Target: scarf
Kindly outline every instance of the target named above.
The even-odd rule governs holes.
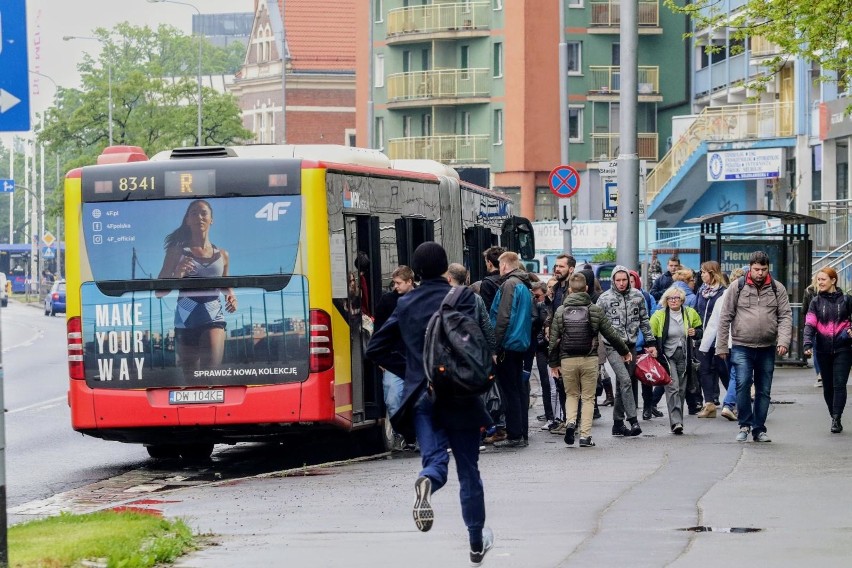
[[[700,288],[699,292],[703,298],[707,299],[715,296],[718,292],[721,286],[717,284],[713,286],[709,286],[706,284],[702,284],[701,288]]]

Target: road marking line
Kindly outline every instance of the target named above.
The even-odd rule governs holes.
[[[29,410],[41,407],[47,405],[54,405],[59,402],[67,400],[67,395],[44,401],[36,403],[23,407],[11,410],[6,411],[6,414],[12,414]]]

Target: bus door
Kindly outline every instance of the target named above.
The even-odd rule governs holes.
[[[381,277],[379,218],[374,216],[344,214],[344,235],[346,246],[347,271],[349,286],[348,293],[351,357],[352,414],[354,423],[380,418],[382,410],[382,384],[379,369],[363,356],[373,330],[372,324],[375,305],[382,294]]]
[[[464,236],[464,264],[469,270],[469,278],[471,283],[482,280],[486,275],[485,262],[484,264],[483,253],[489,248],[497,244],[497,236],[493,234],[489,228],[481,226],[473,226],[466,228]]]

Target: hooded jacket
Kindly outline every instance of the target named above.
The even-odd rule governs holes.
[[[620,264],[613,269],[610,288],[601,295],[596,303],[604,312],[623,341],[631,346],[635,346],[639,338],[640,330],[646,339],[652,337],[647,308],[645,299],[641,292],[630,285],[630,277],[629,270]],[[620,272],[624,272],[628,278],[628,286],[624,292],[619,292],[614,284],[615,275]],[[604,343],[609,347],[613,347],[605,338]]]
[[[852,338],[850,338],[850,316],[852,316],[852,298],[844,294],[839,288],[834,292],[820,292],[811,302],[807,308],[804,331],[803,346],[804,350],[812,349],[819,353],[831,354],[852,349]]]
[[[694,308],[696,303],[696,295],[693,289],[689,285],[682,281],[677,280],[672,282],[671,286],[679,289],[684,292],[686,297],[682,305]]]
[[[532,331],[532,313],[533,301],[528,273],[519,269],[515,269],[502,277],[500,285],[490,310],[490,318],[494,328],[497,351],[508,351],[525,352],[529,347]]]

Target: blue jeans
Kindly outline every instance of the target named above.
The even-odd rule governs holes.
[[[755,438],[759,433],[766,431],[765,423],[769,408],[771,387],[774,370],[776,349],[774,346],[758,348],[752,348],[741,346],[732,346],[731,351],[732,364],[736,367],[738,419],[740,427],[750,427]],[[755,399],[752,407],[750,391],[753,382],[755,386]]]
[[[729,370],[729,382],[726,391],[726,395],[723,402],[723,406],[727,406],[733,408],[737,408],[737,383],[738,385],[736,369],[733,364],[730,364],[730,361],[724,361]]]
[[[397,412],[401,405],[401,400],[404,387],[404,379],[389,371],[385,370],[383,374],[383,383],[384,399],[388,416],[392,416]]]
[[[420,447],[422,469],[419,475],[427,477],[431,480],[433,493],[437,491],[447,482],[449,457],[448,447],[452,450],[460,486],[460,500],[463,519],[468,529],[471,547],[481,547],[485,515],[484,490],[478,467],[480,436],[478,428],[462,429],[457,430],[438,427],[433,421],[433,401],[428,393],[424,392],[416,402],[414,408],[414,427]]]

